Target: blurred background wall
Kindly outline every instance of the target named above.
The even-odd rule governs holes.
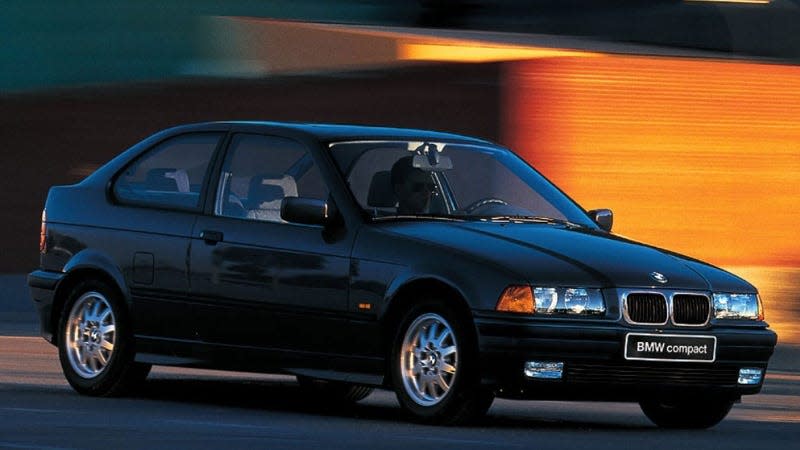
[[[248,119],[345,122],[440,129],[481,136],[512,147],[587,208],[609,207],[616,212],[615,232],[709,261],[746,277],[760,288],[769,309],[768,318],[785,342],[800,342],[794,323],[800,319],[800,246],[795,226],[800,220],[800,120],[800,0],[718,2],[667,0],[419,0],[264,0],[196,1],[160,0],[6,0],[0,18],[0,204],[4,205],[0,226],[0,273],[26,273],[37,265],[38,222],[48,186],[77,181],[136,141],[170,125],[203,120]]]
[[[587,58],[553,58],[504,64],[503,141],[539,167],[583,205],[592,208],[610,205],[620,217],[615,231],[720,264],[751,264],[800,266],[800,248],[796,226],[800,221],[800,66],[735,61],[612,55]]]
[[[97,83],[111,83],[161,79],[206,74],[203,57],[215,46],[215,40],[209,38],[205,18],[213,16],[274,17],[283,19],[352,22],[407,22],[417,6],[415,1],[385,0],[190,0],[3,0],[0,18],[0,92],[28,91],[37,89]]]
[[[151,80],[213,73],[215,68],[208,65],[208,55],[218,56],[219,33],[205,19],[213,16],[274,18],[288,20],[384,26],[420,26],[456,29],[591,37],[614,42],[632,42],[664,46],[713,50],[736,54],[796,61],[800,56],[800,35],[797,31],[800,15],[799,0],[436,0],[187,0],[3,0],[0,18],[0,91],[15,91],[100,82],[128,82],[134,80]],[[236,70],[248,75],[248,65],[227,69],[227,75]]]

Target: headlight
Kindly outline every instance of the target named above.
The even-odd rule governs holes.
[[[547,288],[537,287],[533,289],[535,302],[535,312],[544,313],[546,314],[554,312],[558,306],[558,291],[554,288]]]
[[[551,316],[560,315],[582,316],[589,315],[603,315],[606,310],[602,295],[599,289],[581,288],[560,288],[546,287],[510,286],[503,293],[498,301],[496,309],[499,311],[547,315]]]
[[[715,316],[718,319],[740,319],[763,320],[763,311],[759,296],[755,294],[742,294],[716,293],[713,295]]]
[[[587,289],[582,289],[567,288],[564,293],[564,306],[567,312],[573,314],[583,314],[586,310],[590,314],[606,311],[599,291],[597,291],[597,295],[595,296],[590,295]]]
[[[579,288],[551,288],[537,287],[533,289],[536,308],[534,312],[538,314],[557,315],[563,314],[572,315],[600,315],[605,313],[605,306],[602,295],[599,289]]]

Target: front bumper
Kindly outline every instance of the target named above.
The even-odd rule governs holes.
[[[60,283],[66,275],[65,273],[36,270],[28,275],[27,281],[30,288],[32,298],[38,311],[40,322],[40,334],[49,342],[54,343],[53,339],[54,335],[54,325],[52,322],[52,311],[56,291]]]
[[[515,398],[554,400],[590,400],[635,401],[655,395],[718,395],[733,398],[760,392],[764,379],[757,385],[739,385],[738,380],[739,369],[745,367],[766,369],[777,340],[776,334],[772,330],[761,328],[718,327],[684,329],[632,326],[623,323],[594,321],[580,324],[575,320],[558,320],[500,317],[496,314],[476,314],[483,383],[494,386],[499,396]],[[678,362],[626,360],[624,356],[625,337],[629,333],[655,333],[717,336],[716,358],[715,362]],[[559,379],[534,379],[526,377],[524,371],[525,361],[563,362],[563,376]]]

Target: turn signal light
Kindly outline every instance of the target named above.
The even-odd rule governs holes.
[[[504,290],[499,299],[496,308],[497,311],[531,314],[535,312],[533,295],[530,286],[509,286]]]

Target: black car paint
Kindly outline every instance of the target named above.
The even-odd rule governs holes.
[[[89,272],[105,277],[118,288],[130,307],[136,331],[137,360],[160,364],[268,371],[276,370],[375,385],[385,384],[387,348],[397,325],[393,307],[408,293],[440,292],[471,314],[482,355],[483,380],[509,395],[529,398],[570,397],[583,398],[620,397],[614,384],[571,390],[569,382],[554,390],[552,381],[524,381],[521,373],[524,360],[541,358],[623,365],[622,342],[630,330],[693,334],[698,328],[644,327],[625,324],[615,303],[620,287],[653,288],[650,271],[665,273],[673,290],[697,292],[757,292],[752,285],[720,269],[676,254],[634,242],[594,228],[574,228],[560,224],[420,220],[376,223],[363,216],[325,147],[329,141],[366,139],[409,139],[493,145],[483,141],[444,133],[384,128],[263,123],[212,123],[179,127],[156,134],[120,155],[77,185],[51,188],[47,201],[48,252],[42,256],[41,268],[28,278],[42,319],[42,334],[53,343],[56,318],[71,280]],[[334,227],[265,223],[212,215],[215,190],[227,137],[222,140],[199,211],[163,210],[116,204],[109,189],[114,177],[135,157],[161,141],[180,134],[199,131],[226,133],[245,132],[284,136],[306,145],[320,168],[342,221]],[[609,305],[606,315],[597,319],[518,316],[493,312],[502,289],[513,284],[601,287]],[[701,331],[719,336],[717,366],[745,363],[765,368],[777,338],[762,321],[746,326],[712,322]],[[761,387],[715,386],[683,386],[678,379],[675,388],[719,389],[732,396],[758,392]],[[628,396],[671,388],[662,384],[626,390]],[[550,387],[544,391],[523,386],[545,382]],[[208,239],[208,232],[218,233],[222,239]]]
[[[649,271],[658,271],[668,275],[670,287],[690,290],[715,291],[755,292],[754,288],[742,280],[708,266],[696,264],[689,268],[684,258],[600,231],[570,228],[553,224],[515,224],[484,222],[447,223],[437,222],[409,222],[386,227],[398,235],[436,242],[450,249],[473,255],[483,261],[517,271],[517,276],[534,285],[555,286],[571,285],[589,287],[638,287],[654,285],[649,275]],[[480,309],[494,309],[494,303],[480,305]]]

